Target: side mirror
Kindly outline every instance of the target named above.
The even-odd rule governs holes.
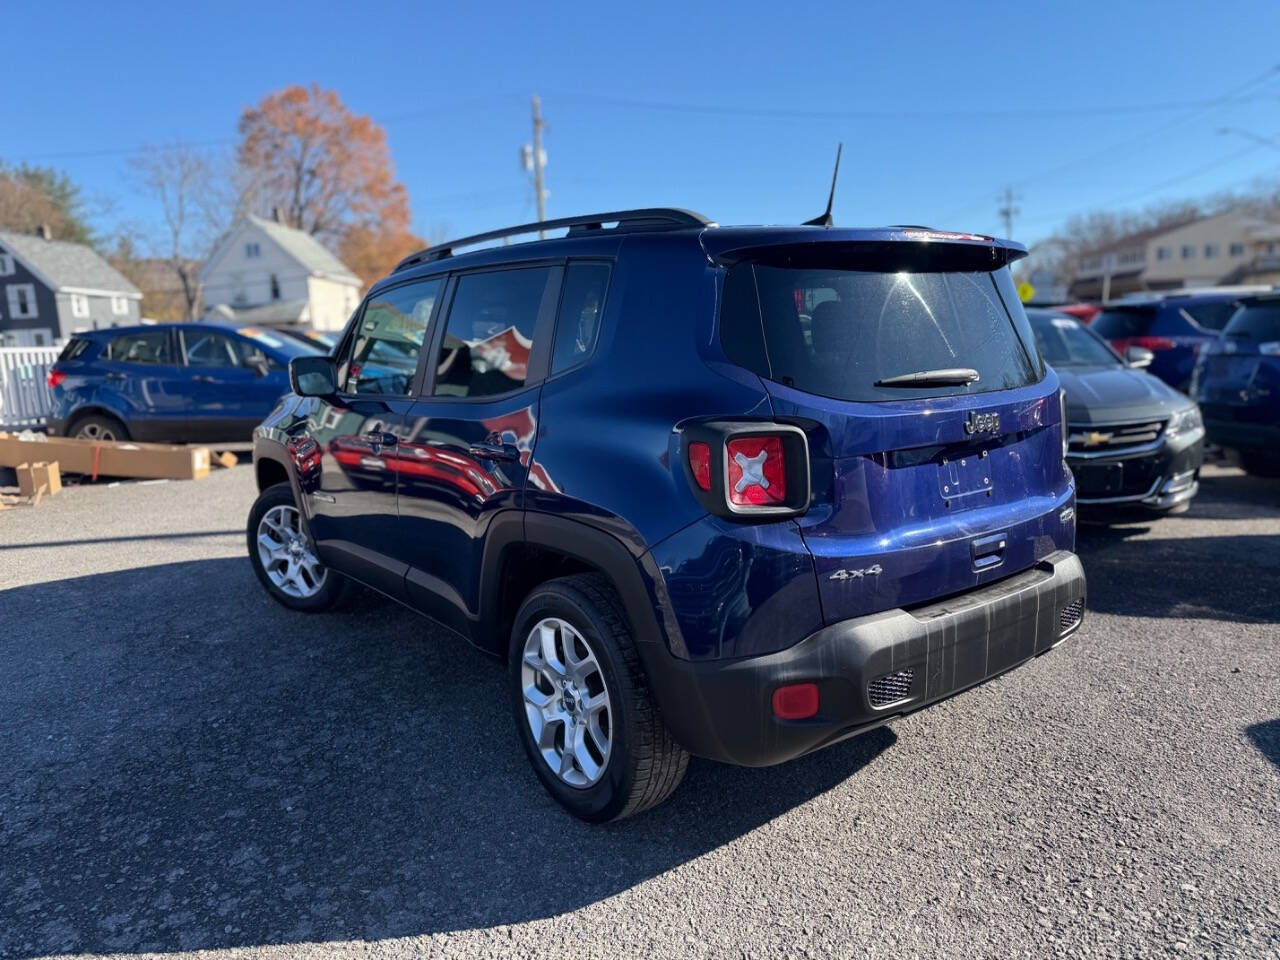
[[[337,393],[337,382],[336,369],[332,360],[324,356],[300,356],[291,360],[289,366],[289,378],[291,390],[300,397],[324,397]]]
[[[1128,367],[1136,369],[1140,369],[1148,367],[1153,362],[1154,354],[1151,350],[1138,346],[1129,346],[1125,349],[1124,358]]]

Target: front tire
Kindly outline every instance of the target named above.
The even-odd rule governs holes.
[[[538,587],[526,598],[516,617],[510,645],[509,678],[516,723],[529,760],[547,791],[573,815],[590,822],[604,822],[626,818],[662,803],[678,787],[686,771],[689,754],[671,737],[654,702],[618,596],[603,575],[587,574],[556,579]]]
[[[321,564],[313,553],[289,484],[279,483],[268,488],[260,494],[250,512],[247,528],[248,547],[252,566],[260,581],[274,599],[290,609],[307,612],[323,612],[338,606],[348,594],[350,581]]]
[[[127,441],[131,439],[129,431],[119,419],[103,414],[91,414],[75,419],[66,433],[72,438],[104,442]]]

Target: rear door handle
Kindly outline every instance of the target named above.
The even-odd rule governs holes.
[[[362,438],[371,443],[378,446],[394,446],[398,444],[398,437],[394,434],[386,432],[375,431],[362,434]]]
[[[208,375],[202,375],[198,374],[192,376],[193,382],[206,383],[214,383],[218,381],[215,377]]]
[[[514,444],[478,442],[469,445],[469,455],[475,458],[496,461],[518,461],[520,457],[520,451]]]
[[[127,379],[127,375],[120,372],[110,372],[105,375],[107,380],[122,381]]]

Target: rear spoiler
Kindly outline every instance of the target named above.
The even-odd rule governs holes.
[[[781,266],[858,269],[873,271],[990,271],[1004,267],[1028,254],[1023,244],[981,235],[940,231],[922,227],[895,227],[872,230],[809,227],[739,228],[705,228],[699,237],[710,263],[726,266],[745,261]]]

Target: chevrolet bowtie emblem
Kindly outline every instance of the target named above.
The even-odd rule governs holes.
[[[763,473],[763,466],[767,457],[766,451],[761,450],[755,457],[747,457],[742,452],[735,453],[734,459],[742,471],[742,475],[735,485],[735,492],[740,493],[753,484],[758,485],[763,489],[768,489],[770,483]]]
[[[1087,446],[1098,446],[1109,442],[1112,438],[1112,434],[1093,431],[1084,435],[1084,444]]]

